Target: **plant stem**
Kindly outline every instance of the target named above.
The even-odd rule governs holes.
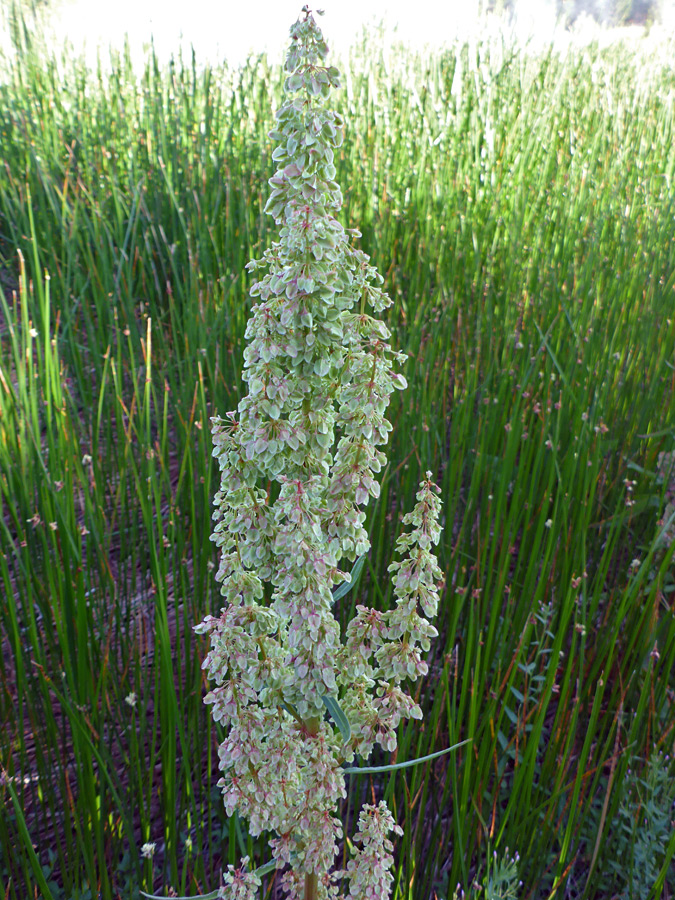
[[[305,889],[304,900],[316,900],[318,891],[318,877],[316,873],[305,873]]]
[[[310,735],[314,736],[318,733],[320,721],[319,717],[311,717],[305,720],[305,726]]]
[[[318,891],[318,877],[316,873],[305,872],[305,885],[304,900],[316,900]],[[312,717],[305,720],[305,726],[310,734],[315,735],[318,733],[320,721],[318,717]]]

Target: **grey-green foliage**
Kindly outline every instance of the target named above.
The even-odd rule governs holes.
[[[479,882],[478,877],[467,893],[462,889],[461,885],[457,885],[452,895],[452,900],[497,900],[515,900],[519,897],[523,883],[519,878],[519,870],[520,858],[517,852],[511,855],[507,846],[502,854],[495,851],[487,854],[485,873]]]
[[[500,855],[495,851],[491,860],[488,860],[488,868],[483,884],[483,892],[479,895],[486,900],[516,900],[519,894],[519,890],[522,884],[518,876],[519,854],[510,855],[507,847],[504,854]]]
[[[607,827],[609,838],[604,854],[603,877],[607,887],[607,894],[621,900],[647,900],[659,877],[673,833],[673,820],[675,816],[675,776],[671,759],[660,753],[654,753],[647,763],[635,758],[625,784],[620,805],[611,823]],[[671,865],[666,881],[671,891],[675,888],[675,868]]]

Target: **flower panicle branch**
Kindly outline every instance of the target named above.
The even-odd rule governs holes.
[[[260,877],[253,871],[247,871],[249,857],[244,857],[238,867],[229,864],[227,872],[223,873],[223,883],[218,893],[218,897],[224,900],[256,900],[262,883]]]
[[[391,564],[397,607],[385,613],[359,606],[343,640],[333,611],[335,587],[351,579],[341,566],[366,554],[371,546],[364,524],[366,504],[379,496],[378,474],[386,464],[385,445],[392,427],[385,415],[392,393],[407,386],[397,367],[407,356],[391,348],[389,329],[376,316],[391,304],[378,272],[337,219],[343,196],[335,180],[335,154],[343,141],[343,120],[325,104],[339,80],[338,69],[325,65],[327,45],[308,7],[290,31],[291,45],[285,62],[287,102],[279,109],[271,135],[277,167],[266,208],[280,229],[277,242],[246,268],[257,278],[249,289],[254,302],[245,335],[243,380],[248,389],[235,410],[212,420],[213,452],[220,468],[220,487],[215,496],[213,540],[221,552],[217,575],[224,604],[219,616],[208,616],[194,630],[209,637],[210,647],[202,666],[212,686],[204,699],[226,735],[218,750],[221,789],[227,814],[237,812],[248,820],[251,836],[271,832],[270,845],[287,897],[317,900],[337,896],[339,879],[350,880],[352,897],[385,896],[390,887],[388,830],[399,831],[385,805],[364,808],[359,826],[363,845],[345,871],[332,871],[343,829],[336,812],[346,793],[343,763],[369,755],[376,742],[388,751],[396,748],[396,730],[402,718],[422,718],[421,708],[401,687],[428,672],[423,656],[437,632],[427,619],[436,615],[441,573],[432,549],[440,537],[440,501],[429,471],[420,486],[415,509],[402,520],[413,528],[399,537],[396,548],[402,560]],[[248,900],[258,886],[241,868],[226,873],[222,896]]]
[[[348,862],[346,873],[349,878],[349,897],[359,900],[366,897],[376,900],[385,900],[389,897],[393,878],[390,870],[393,864],[393,845],[387,834],[392,831],[399,835],[403,834],[402,828],[396,824],[386,804],[382,800],[377,806],[366,804],[361,809],[358,822],[358,830],[354,836],[354,842],[362,845],[356,848],[356,857]]]

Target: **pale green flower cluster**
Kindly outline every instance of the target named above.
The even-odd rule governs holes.
[[[388,571],[397,573],[394,586],[397,602],[395,609],[383,613],[357,604],[357,614],[347,625],[347,640],[340,656],[349,675],[343,682],[346,688],[342,704],[357,740],[353,746],[361,756],[368,757],[376,742],[391,752],[396,748],[396,729],[402,717],[422,718],[421,708],[400,687],[401,681],[427,674],[428,667],[421,654],[430,649],[430,639],[437,636],[437,629],[418,613],[418,603],[429,618],[436,615],[439,599],[437,590],[443,575],[430,548],[440,540],[441,529],[438,522],[441,508],[437,487],[431,483],[431,472],[426,472],[426,481],[421,482],[415,509],[403,517],[403,524],[415,526],[410,533],[403,533],[396,542],[397,553],[408,555],[401,561],[392,562]]]
[[[354,837],[355,843],[361,843],[363,847],[357,847],[355,858],[348,863],[347,872],[350,878],[350,897],[372,900],[388,900],[393,878],[390,871],[393,861],[392,852],[393,846],[387,835],[391,830],[402,836],[403,831],[395,822],[385,803],[381,801],[378,806],[364,805],[359,815],[358,830]]]
[[[213,420],[214,455],[219,461],[222,482],[216,496],[214,540],[221,552],[217,576],[226,605],[218,618],[208,616],[195,630],[210,635],[211,649],[203,665],[214,686],[205,699],[228,734],[218,750],[225,810],[246,816],[251,834],[275,832],[270,844],[279,868],[290,865],[281,882],[290,898],[335,896],[340,873],[352,878],[352,894],[379,897],[389,881],[380,871],[367,882],[365,863],[330,875],[343,827],[335,812],[346,795],[343,763],[369,754],[375,743],[393,751],[401,717],[421,718],[421,708],[401,689],[401,682],[427,673],[422,656],[437,632],[420,613],[436,615],[441,573],[431,549],[440,537],[440,503],[429,472],[420,486],[415,509],[402,520],[414,529],[398,538],[397,549],[404,559],[389,566],[395,577],[396,609],[383,613],[359,607],[343,641],[333,610],[333,590],[351,576],[339,567],[343,558],[352,562],[370,549],[363,507],[380,493],[376,477],[387,461],[381,449],[392,427],[385,415],[392,391],[407,385],[394,366],[407,358],[390,347],[388,328],[373,315],[391,304],[372,265],[335,217],[343,199],[335,178],[334,154],[342,141],[342,120],[324,102],[340,79],[337,69],[322,65],[328,49],[309,9],[291,29],[291,47],[286,61],[288,102],[277,112],[274,158],[278,164],[267,209],[280,227],[278,242],[246,268],[260,274],[249,290],[256,301],[247,328],[243,378],[249,389],[236,410]],[[362,860],[380,852],[394,823],[384,807],[364,818]],[[325,717],[328,698],[346,714],[351,734],[334,727]],[[361,889],[369,882],[376,894]]]
[[[247,872],[246,867],[249,861],[249,857],[243,857],[241,864],[238,868],[228,865],[228,870],[223,876],[223,884],[218,892],[218,897],[224,900],[255,900],[261,885],[261,879],[253,872]]]

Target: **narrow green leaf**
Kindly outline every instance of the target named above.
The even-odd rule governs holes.
[[[371,767],[351,767],[342,769],[345,774],[350,774],[373,773],[396,770],[414,766],[446,754],[472,741],[472,739],[467,739],[444,750],[413,760],[391,765]]]
[[[140,895],[151,900],[215,900],[218,896],[220,890],[217,889],[207,894],[182,896],[174,898],[170,898],[166,895],[157,895],[149,894],[141,890],[139,890]]]
[[[509,719],[514,725],[518,725],[518,717],[508,706],[504,705],[504,711]]]
[[[235,810],[234,814],[235,830],[236,835],[242,857],[247,856],[247,849],[241,825],[241,820],[237,811]]]
[[[12,785],[10,777],[6,777],[5,782],[5,786],[9,793],[16,816],[16,822],[22,838],[24,847],[28,853],[36,882],[40,889],[45,900],[51,900],[53,895],[45,878],[38,858],[35,852],[25,819],[22,808],[16,793]]]
[[[362,554],[356,561],[351,571],[351,580],[348,582],[344,582],[333,591],[333,602],[339,600],[355,587],[359,580],[365,563],[366,554]]]
[[[218,897],[219,890],[218,889],[206,894],[182,896],[172,900],[213,900]],[[260,876],[268,874],[277,868],[277,860],[272,860],[267,863],[255,869],[253,874]],[[138,892],[149,900],[171,900],[165,895],[157,895],[149,894],[143,891]],[[292,853],[291,857],[292,859],[296,856]]]
[[[277,860],[272,859],[267,863],[261,866],[256,869],[254,875],[261,876],[269,873],[273,871],[277,868]]]
[[[329,714],[341,732],[344,742],[347,743],[351,740],[351,728],[347,717],[341,708],[338,701],[335,697],[328,695],[323,695],[321,699],[328,710]]]

